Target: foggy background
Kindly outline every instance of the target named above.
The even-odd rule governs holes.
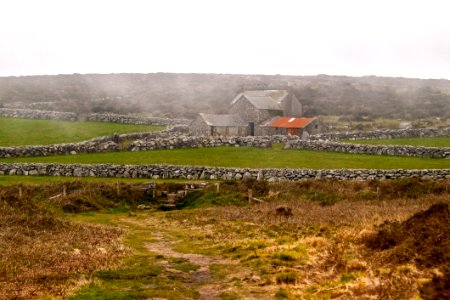
[[[0,4],[0,76],[21,75],[91,73],[151,73],[156,72],[309,75],[319,74],[361,76],[366,75],[411,77],[418,78],[450,78],[450,19],[448,15],[450,4],[444,0],[395,0],[344,0],[340,1],[328,0],[305,1],[301,0],[150,0],[3,0]]]
[[[189,0],[63,0],[2,0],[0,4],[0,107],[25,107],[78,112],[144,113],[155,116],[194,118],[198,112],[227,113],[229,104],[236,94],[245,89],[285,89],[289,86],[303,104],[306,116],[329,115],[345,115],[352,120],[376,118],[399,118],[412,120],[431,117],[450,118],[450,19],[448,15],[450,4],[445,0],[403,1],[318,0],[314,1],[290,0]]]

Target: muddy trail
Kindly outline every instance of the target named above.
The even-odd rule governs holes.
[[[274,293],[269,287],[260,285],[261,278],[253,273],[251,270],[242,265],[240,261],[226,258],[195,253],[183,253],[175,250],[177,244],[184,242],[186,237],[182,237],[178,235],[171,234],[170,229],[163,225],[159,224],[158,220],[150,216],[144,220],[137,220],[123,219],[124,223],[132,224],[141,228],[145,228],[147,232],[151,232],[151,242],[145,243],[145,248],[156,256],[159,260],[154,264],[164,268],[164,273],[180,282],[187,287],[195,289],[198,293],[198,297],[193,299],[207,300],[224,299],[228,295],[239,295],[238,299],[246,299],[250,300],[263,299],[274,299],[270,295]],[[164,300],[167,298],[148,298],[155,300]],[[215,268],[221,270],[220,273],[213,271]],[[192,248],[192,252],[196,250]]]
[[[221,294],[225,288],[224,284],[215,282],[212,274],[209,268],[213,265],[238,265],[237,261],[230,260],[217,257],[213,257],[199,254],[187,253],[181,253],[173,250],[173,246],[176,241],[172,240],[168,235],[158,231],[153,237],[157,241],[146,245],[147,249],[159,256],[172,260],[181,259],[195,266],[198,266],[198,269],[189,271],[184,283],[187,285],[198,286],[198,291],[200,295],[200,299],[221,299]],[[172,268],[171,264],[168,260],[164,260],[159,264],[165,268],[167,272],[179,275],[183,273],[182,271]]]

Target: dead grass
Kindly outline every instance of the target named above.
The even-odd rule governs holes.
[[[442,238],[449,234],[445,214],[428,223],[426,210],[434,204],[450,205],[450,180],[436,181],[409,179],[396,181],[351,182],[317,181],[287,182],[272,184],[247,181],[221,183],[219,195],[213,186],[195,194],[188,206],[198,208],[161,212],[145,212],[129,215],[126,224],[152,234],[145,237],[155,239],[157,230],[169,236],[174,252],[195,253],[213,257],[219,256],[237,261],[239,265],[210,266],[212,276],[210,286],[227,286],[223,295],[251,295],[257,291],[261,299],[330,299],[409,299],[420,296],[424,299],[441,298],[449,281],[448,260],[443,260],[437,265],[427,256],[420,258],[421,250],[410,245],[418,245],[427,238],[418,234],[425,231],[413,224],[439,225],[441,241],[433,232],[426,234],[437,248],[424,247],[447,258]],[[111,265],[112,260],[125,254],[120,240],[121,230],[70,221],[61,212],[87,212],[107,208],[113,212],[123,207],[131,207],[142,201],[143,191],[137,186],[121,184],[119,194],[115,184],[75,183],[44,186],[22,186],[22,197],[18,197],[18,185],[0,189],[0,262],[0,290],[5,298],[28,298],[46,294],[65,296],[82,281],[88,281],[90,272]],[[390,236],[396,240],[394,247],[372,247],[367,241]],[[254,189],[253,195],[265,201],[249,205],[245,197],[248,188]],[[152,284],[160,288],[168,271],[163,269],[160,276],[152,276]],[[40,201],[61,192],[65,184],[68,196],[50,201]],[[194,264],[180,267],[174,271],[190,274],[196,272]],[[289,208],[289,214],[277,214],[279,207]],[[166,190],[177,189],[178,186],[163,185]],[[183,286],[194,294],[192,286]],[[228,201],[235,196],[235,202]]]
[[[381,249],[371,249],[363,242],[366,238],[379,236],[379,226],[387,221],[397,224],[407,224],[416,214],[426,210],[436,203],[450,204],[450,181],[427,181],[414,179],[408,180],[379,182],[334,182],[312,181],[269,185],[263,196],[266,202],[249,206],[212,207],[186,211],[171,212],[164,215],[168,226],[185,232],[187,239],[184,243],[184,249],[195,249],[204,253],[217,253],[240,261],[242,265],[252,268],[261,278],[260,285],[281,285],[288,295],[306,299],[349,298],[406,299],[418,296],[422,289],[430,295],[437,291],[423,283],[433,281],[445,286],[445,275],[435,276],[432,270],[436,268],[441,269],[448,267],[448,262],[436,265],[424,263],[428,258],[418,261],[419,250],[407,246],[401,251],[388,255]],[[275,213],[279,206],[291,208],[292,216],[281,216]],[[436,245],[432,253],[444,253],[446,245],[433,238]],[[337,201],[320,201],[322,196],[310,197],[319,194],[336,195]],[[419,243],[423,237],[410,235],[412,242]],[[401,255],[412,259],[392,259]],[[422,298],[427,299],[426,293],[422,292]]]
[[[121,243],[122,231],[116,228],[109,228],[104,226],[85,224],[68,220],[58,213],[56,208],[49,203],[36,200],[38,194],[49,193],[52,188],[46,191],[28,187],[22,187],[22,197],[18,193],[18,186],[1,188],[0,193],[0,299],[28,299],[45,295],[63,297],[82,282],[87,280],[90,272],[110,266],[119,257],[124,256],[125,250]]]

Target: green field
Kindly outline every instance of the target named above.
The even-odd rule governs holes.
[[[99,122],[73,122],[65,121],[43,120],[18,119],[12,118],[0,118],[0,146],[42,145],[63,143],[84,141],[92,138],[106,135],[140,132],[154,131],[164,129],[164,126],[136,125]]]
[[[78,164],[101,164],[105,163],[120,164],[166,164],[235,167],[266,168],[302,168],[325,169],[354,168],[383,169],[439,169],[450,168],[450,159],[433,159],[406,157],[365,155],[299,150],[282,150],[279,146],[271,149],[265,149],[250,147],[216,147],[214,148],[181,149],[169,150],[161,150],[134,152],[123,152],[83,154],[67,156],[32,157],[0,159],[0,162],[32,162]]]
[[[391,139],[369,140],[346,140],[345,142],[360,144],[381,145],[409,145],[414,146],[437,147],[450,147],[450,137],[436,137],[434,138],[401,138]]]

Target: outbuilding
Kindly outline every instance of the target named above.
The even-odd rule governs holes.
[[[212,114],[200,113],[197,117],[191,124],[190,131],[196,135],[215,136],[244,136],[248,135],[248,125],[241,119],[239,115],[235,114]]]
[[[320,128],[318,120],[314,117],[310,118],[296,117],[277,117],[272,120],[266,124],[265,134],[270,135],[294,135],[299,136],[306,139],[309,135],[318,133],[320,132]]]

